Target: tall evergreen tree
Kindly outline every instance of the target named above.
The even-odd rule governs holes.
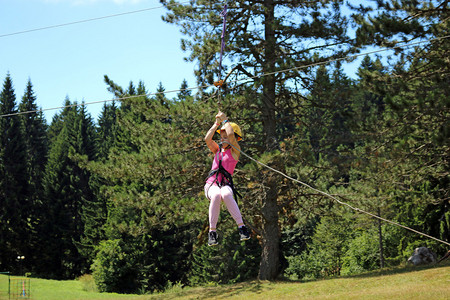
[[[177,95],[178,99],[180,100],[187,99],[185,98],[191,96],[192,92],[192,91],[188,89],[189,87],[187,82],[184,78],[180,87],[180,91]]]
[[[98,142],[98,158],[101,160],[106,159],[111,148],[115,145],[117,141],[118,127],[118,122],[117,118],[118,108],[113,100],[113,102],[110,105],[104,104],[103,108],[98,120],[98,126],[97,130],[99,139]]]
[[[57,137],[60,133],[64,125],[64,120],[67,116],[72,110],[71,104],[72,106],[72,104],[69,98],[70,97],[66,97],[63,104],[64,108],[59,114],[55,114],[52,119],[52,121],[48,129],[48,136],[50,145],[53,145]]]
[[[130,113],[131,107],[132,104],[143,99],[147,99],[146,97],[142,98],[138,97],[129,97],[133,95],[128,93],[125,89],[118,85],[105,74],[104,80],[107,85],[107,90],[112,93],[118,98],[120,99],[120,105],[119,109],[114,110],[116,117],[116,121],[118,125],[117,129],[118,130],[114,132],[116,141],[115,146],[121,150],[125,150],[129,152],[136,150],[134,146],[130,140],[130,134],[127,130],[127,126],[125,124],[128,122],[142,122],[142,114],[134,114]],[[139,95],[145,94],[145,85],[140,81],[138,88]],[[130,82],[130,86],[133,86],[132,82]]]
[[[165,92],[165,89],[162,83],[163,82],[159,82],[156,92],[156,99],[159,101],[161,105],[166,105],[164,106],[168,107],[168,100],[164,92]]]
[[[39,112],[33,113],[29,113],[21,115],[21,118],[24,126],[25,132],[24,138],[27,146],[27,158],[29,171],[28,173],[30,177],[30,184],[37,186],[32,190],[37,191],[41,190],[42,177],[44,173],[46,161],[47,161],[48,143],[46,129],[47,131],[47,124],[43,114],[40,110]],[[29,79],[25,92],[19,105],[19,111],[22,112],[37,111],[36,98],[31,81]]]
[[[37,271],[42,277],[49,278],[67,278],[65,270],[64,258],[69,249],[72,243],[71,236],[72,236],[71,221],[73,218],[73,213],[69,210],[71,206],[67,199],[71,189],[70,182],[70,174],[66,168],[69,163],[67,155],[69,150],[68,135],[68,129],[64,126],[51,144],[49,155],[44,178],[44,193],[43,206],[47,208],[39,228],[41,234],[41,238],[46,241],[39,250],[41,258],[40,263],[37,267]],[[74,255],[73,251],[70,255]],[[62,123],[62,120],[57,121]]]
[[[30,201],[30,189],[27,168],[27,149],[24,137],[24,131],[21,120],[17,115],[11,116],[4,116],[10,114],[18,113],[16,99],[11,77],[7,73],[0,96],[0,191],[0,268],[7,270],[17,270],[17,262],[14,261],[18,255],[27,257],[31,257],[32,249],[29,247],[31,226],[29,219],[32,209],[32,204]],[[27,260],[23,264],[28,265]]]
[[[137,89],[137,93],[138,95],[142,95],[143,96],[147,94],[147,89],[146,91],[145,85],[143,81],[139,81],[139,83]]]
[[[304,1],[284,1],[267,0],[263,1],[234,1],[230,6],[228,12],[226,58],[241,62],[231,70],[240,70],[242,76],[266,75],[256,79],[253,88],[247,90],[247,95],[243,102],[227,106],[230,112],[237,108],[241,110],[231,115],[236,119],[242,118],[244,108],[254,111],[247,117],[262,126],[251,126],[256,138],[252,142],[258,142],[258,151],[272,152],[278,149],[280,140],[277,130],[282,120],[277,113],[277,108],[283,106],[282,101],[288,98],[282,97],[281,92],[291,83],[293,87],[308,83],[310,77],[309,68],[299,69],[292,68],[346,54],[351,50],[352,45],[346,31],[348,20],[340,14],[340,8],[344,1],[322,1],[318,2]],[[199,83],[212,83],[218,68],[218,56],[220,52],[220,38],[221,22],[220,13],[223,8],[221,4],[204,1],[194,1],[187,5],[177,4],[173,1],[162,1],[171,12],[163,20],[182,26],[182,31],[192,39],[182,39],[182,49],[190,51],[189,60],[198,60],[199,66],[196,72]],[[277,277],[279,270],[279,208],[278,203],[280,187],[280,177],[265,174],[265,192],[260,206],[262,221],[260,230],[263,248],[259,278],[272,280]],[[279,156],[273,155],[269,164],[279,169],[284,170]],[[275,72],[288,69],[292,70],[281,73]],[[210,10],[218,12],[213,15]],[[255,120],[254,115],[260,116]]]
[[[82,158],[89,160],[96,160],[96,142],[95,127],[84,105],[80,107],[66,107],[59,118],[53,120],[62,124],[61,129],[52,145],[44,179],[45,203],[49,208],[48,217],[42,225],[43,229],[46,233],[49,244],[42,250],[43,264],[47,265],[46,276],[60,278],[71,278],[89,270],[89,260],[82,252],[81,240],[85,233],[86,224],[90,221],[95,222],[88,217],[96,202],[89,172],[78,165]]]
[[[20,115],[24,130],[24,140],[26,147],[27,175],[30,192],[28,201],[32,209],[29,220],[32,231],[31,240],[29,246],[34,249],[41,243],[46,242],[41,240],[38,228],[39,223],[45,215],[44,211],[47,209],[42,206],[43,192],[43,179],[45,171],[45,166],[47,162],[48,149],[47,124],[42,112],[28,113]],[[32,83],[28,80],[25,92],[19,105],[19,112],[24,112],[37,111],[36,98],[34,94]],[[39,259],[39,252],[34,250],[29,258],[31,266],[34,266]]]
[[[81,193],[79,195],[81,206],[77,212],[80,216],[79,232],[79,236],[73,239],[82,257],[83,263],[81,271],[85,272],[89,271],[89,268],[95,255],[94,249],[104,237],[104,231],[102,227],[106,219],[106,203],[104,198],[100,193],[101,183],[97,177],[83,167],[83,161],[95,161],[98,157],[98,142],[97,133],[91,117],[86,110],[86,106],[82,105],[79,110],[78,117],[79,127],[76,138],[78,146],[74,148],[74,152],[70,157],[75,164],[74,169],[79,178],[78,187]]]

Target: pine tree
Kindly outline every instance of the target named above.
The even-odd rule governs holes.
[[[144,82],[143,81],[139,81],[138,87],[137,89],[137,93],[138,95],[142,95],[143,96],[147,94],[147,93]]]
[[[156,98],[160,103],[160,104],[165,106],[168,107],[168,100],[164,92],[165,92],[165,89],[161,82],[159,82],[156,92]]]
[[[96,150],[96,133],[91,117],[86,112],[85,105],[79,107],[67,107],[58,117],[54,118],[53,128],[61,128],[54,141],[50,150],[49,158],[44,179],[45,203],[49,208],[48,217],[42,225],[41,229],[49,242],[42,252],[42,263],[48,266],[46,276],[60,278],[73,278],[89,269],[89,256],[83,252],[83,246],[81,242],[84,236],[84,244],[90,244],[86,239],[85,227],[92,228],[92,224],[96,222],[96,218],[90,218],[90,213],[98,206],[98,202],[94,194],[90,173],[78,164],[84,160],[95,160],[97,155]]]
[[[10,116],[3,116],[17,113],[16,98],[11,77],[7,73],[0,96],[0,141],[0,216],[1,220],[0,225],[0,268],[7,270],[16,270],[15,258],[19,255],[27,257],[31,257],[32,250],[29,246],[32,224],[29,223],[29,219],[32,212],[32,204],[30,198],[30,189],[27,168],[27,150],[24,137],[24,131],[20,117],[16,115]],[[29,262],[24,261],[26,268]]]
[[[93,161],[97,160],[98,154],[97,150],[98,146],[98,142],[97,133],[91,117],[86,110],[86,106],[82,105],[79,110],[78,115],[79,128],[77,134],[78,147],[74,149],[74,153],[70,158],[76,165],[74,168],[80,179],[77,187],[81,192],[79,196],[81,204],[78,213],[80,215],[79,236],[73,239],[76,246],[84,261],[81,272],[87,272],[95,255],[94,249],[104,237],[104,231],[102,227],[106,219],[106,203],[104,197],[100,194],[101,184],[97,176],[91,174],[91,172],[83,167],[86,161]]]
[[[116,144],[117,140],[118,128],[118,124],[117,115],[118,109],[114,101],[109,105],[105,103],[98,121],[98,126],[97,130],[99,139],[98,144],[98,157],[100,160],[107,159],[110,149]]]
[[[64,108],[59,114],[55,114],[52,119],[52,121],[49,126],[48,131],[49,145],[53,145],[56,139],[62,130],[62,129],[64,125],[64,120],[67,116],[72,110],[71,104],[69,97],[66,97],[63,104]]]
[[[379,157],[384,157],[385,161],[382,167],[386,169],[385,173],[391,180],[390,199],[399,220],[413,227],[419,227],[426,233],[448,240],[448,222],[445,217],[448,212],[448,162],[447,155],[441,155],[449,151],[448,135],[448,95],[449,69],[448,58],[450,51],[448,39],[444,38],[448,33],[448,1],[376,1],[376,12],[369,18],[357,19],[361,26],[361,43],[367,42],[390,46],[400,42],[417,40],[426,38],[431,40],[415,48],[398,48],[391,57],[390,63],[393,67],[384,73],[366,72],[366,89],[375,95],[384,96],[384,103],[382,107],[384,128],[382,139],[376,140],[369,149]],[[402,248],[418,239],[409,235],[402,235]],[[442,244],[438,249],[445,251]],[[381,177],[381,183],[388,180]],[[384,142],[380,148],[380,140]]]
[[[133,95],[131,95],[127,92],[122,87],[118,85],[105,74],[105,83],[108,85],[107,90],[112,93],[118,98],[120,99],[120,105],[119,109],[115,109],[115,118],[118,125],[116,130],[114,130],[115,140],[115,146],[119,149],[128,152],[136,151],[135,147],[130,140],[130,132],[127,131],[127,127],[125,124],[129,123],[138,122],[138,123],[142,122],[142,114],[136,114],[130,113],[132,104],[141,101],[147,101],[146,93],[146,89],[144,84],[141,81],[138,86],[138,95],[144,95],[141,97],[129,97]],[[130,87],[134,87],[133,83],[130,81]]]
[[[47,241],[41,245],[39,251],[41,259],[37,267],[37,273],[44,278],[53,278],[58,279],[70,277],[65,271],[64,257],[65,253],[69,252],[69,248],[73,249],[71,235],[72,230],[71,225],[71,221],[73,217],[73,213],[70,209],[71,204],[68,199],[71,191],[70,178],[71,175],[66,167],[70,163],[67,155],[69,150],[68,135],[68,129],[64,126],[52,142],[49,151],[48,161],[45,172],[44,181],[44,190],[43,207],[47,208],[40,224],[39,229],[41,239]],[[69,111],[65,108],[66,117]],[[64,122],[60,118],[57,122]],[[51,127],[56,124],[52,122]],[[72,251],[71,255],[75,254]]]
[[[192,91],[188,89],[189,87],[187,82],[186,79],[183,79],[183,81],[180,87],[180,91],[177,95],[177,96],[179,100],[183,100],[187,98],[185,97],[190,97],[192,93]]]
[[[40,188],[47,158],[48,147],[47,134],[46,132],[47,128],[47,124],[42,112],[41,111],[34,113],[29,113],[21,115],[21,117],[25,131],[25,140],[27,147],[27,158],[29,171],[28,173],[30,177],[30,183],[37,186],[32,190],[37,192],[42,189]],[[22,112],[37,111],[36,98],[31,81],[29,80],[26,88],[25,93],[19,106],[19,111]]]
[[[125,112],[120,108],[119,123],[127,145],[119,144],[111,149],[108,160],[89,163],[87,168],[98,175],[105,184],[102,190],[107,202],[108,212],[104,228],[106,241],[101,242],[93,267],[96,280],[105,290],[109,288],[123,291],[130,288],[151,291],[177,281],[187,282],[186,274],[190,265],[189,257],[193,246],[193,240],[205,216],[204,201],[198,201],[197,197],[202,188],[205,170],[202,166],[205,160],[205,154],[198,145],[202,142],[204,123],[203,118],[207,118],[202,112],[211,109],[208,104],[195,104],[192,98],[182,101],[170,101],[166,98],[163,104],[156,97],[150,98],[144,96],[128,101],[128,108]],[[127,288],[116,281],[104,282],[111,276],[108,274],[118,274],[118,278],[130,283]],[[124,253],[123,258],[110,251],[112,245]],[[189,149],[192,143],[196,143],[195,152]],[[109,262],[115,262],[115,268],[108,267]],[[130,281],[129,274],[134,274],[135,281]]]
[[[26,146],[26,154],[28,182],[30,190],[28,203],[29,202],[32,209],[29,220],[32,231],[29,247],[33,249],[37,249],[38,245],[45,242],[39,238],[39,223],[45,215],[44,212],[47,208],[42,206],[43,192],[43,179],[45,170],[45,166],[47,162],[48,149],[47,124],[42,112],[37,112],[36,98],[31,81],[29,79],[26,89],[19,107],[19,112],[28,112],[33,111],[33,113],[27,113],[20,115],[24,130],[24,139]],[[34,267],[39,259],[39,251],[32,251],[32,256],[28,257]]]
[[[267,0],[262,2],[254,1],[234,1],[230,6],[228,12],[226,58],[241,62],[229,71],[237,71],[237,78],[255,77],[252,88],[236,90],[236,94],[245,95],[239,102],[229,103],[223,108],[230,116],[251,122],[251,136],[255,137],[252,142],[259,144],[254,150],[260,153],[261,149],[271,154],[268,164],[284,172],[283,160],[277,153],[281,142],[278,128],[287,126],[281,124],[285,114],[278,114],[278,108],[284,106],[284,101],[288,101],[289,86],[298,87],[303,84],[307,86],[310,79],[310,69],[292,69],[314,62],[327,60],[331,56],[336,57],[342,56],[351,51],[352,45],[346,31],[348,20],[340,15],[341,1],[322,1],[318,2],[302,1],[281,1]],[[177,4],[173,1],[162,1],[171,12],[164,17],[165,21],[183,26],[183,32],[191,38],[181,40],[182,49],[190,52],[188,60],[192,61],[197,60],[199,66],[195,73],[200,84],[207,83],[211,84],[218,69],[218,58],[220,51],[220,32],[222,28],[220,14],[223,8],[221,4],[204,1],[194,1],[187,5]],[[262,217],[261,230],[263,250],[259,278],[272,280],[277,277],[279,271],[279,205],[280,178],[263,171],[265,191],[260,208]],[[279,74],[275,72],[287,69],[291,70]],[[262,73],[266,76],[255,78]],[[291,119],[292,125],[297,122]],[[218,12],[213,14],[210,10]],[[226,65],[223,70],[228,70]]]

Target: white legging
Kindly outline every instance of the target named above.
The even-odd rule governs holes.
[[[209,211],[209,216],[210,230],[216,230],[218,220],[220,211],[220,207],[221,201],[223,201],[231,215],[237,224],[239,226],[243,225],[243,221],[241,213],[237,204],[233,196],[233,192],[230,186],[226,185],[221,187],[217,186],[216,184],[206,183],[204,188],[206,197],[210,200]]]

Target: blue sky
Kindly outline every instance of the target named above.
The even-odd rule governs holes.
[[[183,53],[180,47],[181,34],[177,26],[165,23],[160,18],[166,11],[157,0],[0,0],[0,36],[28,30],[144,9],[155,8],[143,12],[50,29],[0,37],[0,78],[2,87],[7,73],[11,74],[18,104],[23,96],[28,78],[31,79],[39,107],[44,109],[62,106],[67,95],[72,102],[91,102],[112,99],[113,95],[108,92],[102,76],[107,75],[118,84],[127,88],[130,80],[137,84],[141,79],[150,93],[155,92],[160,81],[167,90],[177,90],[185,78],[191,88],[197,85],[193,73],[195,63],[187,63],[183,59],[188,53]],[[100,113],[103,104],[88,105],[88,110],[95,120]],[[44,112],[48,123],[59,110]]]
[[[56,108],[62,106],[66,97],[79,103],[83,101],[87,103],[112,99],[113,95],[108,92],[102,77],[107,75],[118,84],[127,88],[131,80],[136,84],[141,80],[145,83],[148,93],[154,93],[160,81],[167,91],[179,89],[183,80],[187,79],[189,87],[197,86],[194,76],[195,63],[185,62],[183,58],[187,56],[180,48],[181,35],[179,26],[162,22],[161,17],[167,12],[157,0],[0,0],[0,78],[2,86],[7,73],[11,74],[18,103],[23,95],[29,77],[32,82],[38,105],[41,109]],[[13,33],[135,11],[146,10],[141,12],[54,28],[18,34]],[[104,104],[99,103],[86,106],[92,117],[96,120]],[[343,68],[353,79],[361,58]],[[54,114],[61,110],[45,111],[46,120],[50,123]],[[175,97],[174,93],[166,95],[170,98]]]

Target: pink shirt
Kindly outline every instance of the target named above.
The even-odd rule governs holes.
[[[233,155],[232,157],[231,147],[223,152],[222,165],[232,176],[233,174],[238,161],[234,159]],[[211,170],[216,169],[219,167],[219,158],[220,152],[218,151],[215,156],[213,161]],[[209,177],[206,182],[207,183],[212,183],[216,180],[216,175]],[[222,174],[219,174],[218,177],[219,183],[222,179]]]

